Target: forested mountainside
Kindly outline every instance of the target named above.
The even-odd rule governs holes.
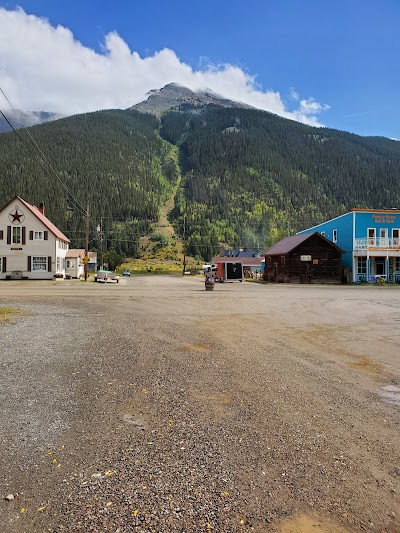
[[[384,138],[365,138],[344,132],[323,128],[314,128],[257,110],[209,108],[200,113],[194,113],[189,109],[170,112],[162,117],[161,135],[168,141],[179,145],[182,169],[185,180],[187,204],[182,195],[176,199],[175,218],[182,218],[187,211],[191,254],[205,252],[209,257],[219,242],[255,247],[273,243],[286,235],[344,213],[354,207],[398,207],[400,203],[400,143]]]
[[[89,202],[91,213],[91,246],[96,247],[98,236],[96,229],[101,219],[110,247],[125,255],[138,255],[137,238],[148,231],[150,222],[157,219],[159,206],[171,195],[180,173],[183,178],[175,198],[175,206],[170,216],[180,236],[185,220],[188,251],[207,260],[216,253],[221,245],[263,247],[286,235],[345,212],[353,207],[400,207],[400,143],[383,138],[366,138],[326,128],[313,128],[258,110],[186,104],[164,114],[159,118],[132,110],[103,111],[70,117],[30,128],[32,135],[72,194],[84,208]],[[74,207],[74,201],[51,172],[42,168],[13,133],[1,133],[0,138],[0,198],[4,203],[17,193],[31,203],[45,202],[47,215],[72,239],[73,246],[83,246],[84,218]],[[18,130],[25,142],[36,155],[36,150],[25,130]]]
[[[75,204],[73,197],[85,208],[89,204],[91,216],[90,237],[92,247],[98,245],[97,227],[102,221],[102,227],[109,240],[108,245],[123,254],[134,255],[138,253],[137,241],[140,235],[148,229],[150,221],[157,218],[159,205],[169,197],[172,185],[177,177],[176,165],[171,155],[171,145],[161,139],[157,131],[158,123],[155,117],[132,111],[127,112],[118,110],[82,114],[17,132],[24,140],[25,146],[13,132],[0,134],[0,200],[5,203],[16,194],[37,205],[44,200],[46,207],[46,214],[72,241],[72,246],[82,246],[84,238],[84,217]],[[25,144],[38,159],[42,160],[27,132],[29,131],[69,190],[69,194],[46,165],[42,167],[26,148]]]

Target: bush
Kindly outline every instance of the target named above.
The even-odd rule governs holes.
[[[169,239],[166,235],[159,233],[155,233],[151,235],[149,239],[150,241],[155,242],[161,243],[165,245],[169,243]]]

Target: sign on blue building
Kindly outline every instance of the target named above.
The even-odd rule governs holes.
[[[394,209],[389,210],[361,209],[353,209],[352,211],[321,224],[300,232],[297,234],[311,233],[317,231],[344,250],[342,262],[343,267],[351,270],[353,282],[374,281],[380,278],[390,282],[400,282],[400,210]]]

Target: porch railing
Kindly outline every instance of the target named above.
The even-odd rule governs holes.
[[[375,238],[358,238],[354,240],[354,249],[357,250],[372,248],[396,249],[400,248],[400,239],[398,238],[377,237]]]

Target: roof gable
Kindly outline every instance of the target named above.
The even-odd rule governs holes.
[[[66,258],[80,258],[83,260],[85,256],[85,250],[83,249],[69,249],[66,255]]]
[[[59,239],[66,242],[71,242],[43,213],[41,213],[37,207],[30,204],[18,196],[16,196],[8,202],[1,210],[2,211],[8,207],[12,202],[17,201],[21,203],[27,208],[46,226],[48,230],[52,233]]]
[[[337,249],[341,253],[345,252],[335,244],[325,237],[318,232],[312,232],[314,233],[303,234],[287,237],[272,246],[265,254],[266,256],[279,255],[284,255],[289,253],[294,250],[304,242],[313,237],[316,236],[324,241],[328,243],[333,247]]]

